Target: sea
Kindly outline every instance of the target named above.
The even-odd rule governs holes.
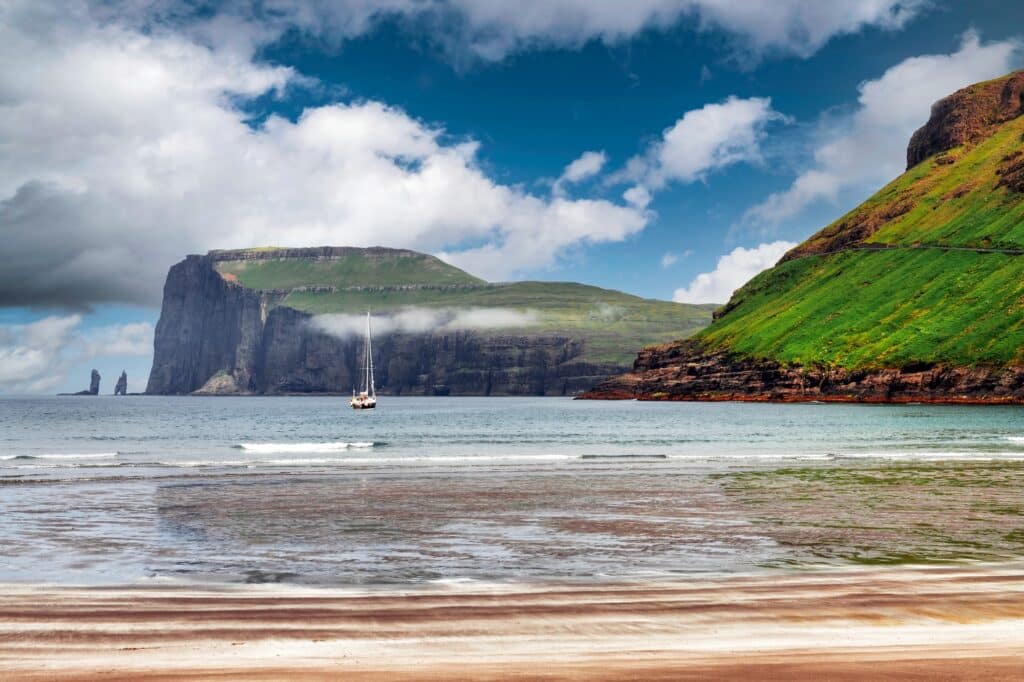
[[[993,406],[596,402],[554,398],[381,397],[378,410],[352,411],[346,397],[68,397],[0,398],[0,582],[87,585],[173,583],[263,583],[400,586],[454,583],[663,581],[683,577],[905,563],[1000,562],[1024,557],[1024,408]]]

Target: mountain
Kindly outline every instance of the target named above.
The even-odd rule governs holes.
[[[1024,75],[1023,71],[966,88],[934,104],[929,121],[913,135],[907,151],[908,170],[858,207],[790,251],[778,264],[746,283],[716,315],[716,321],[692,339],[643,349],[629,374],[604,382],[588,397],[693,400],[819,400],[889,402],[1024,402],[1024,115]]]
[[[360,372],[363,317],[369,308],[374,314],[374,357],[378,390],[394,394],[511,395],[570,395],[592,387],[600,380],[628,369],[637,346],[667,341],[708,325],[714,306],[694,306],[647,299],[582,284],[559,282],[487,283],[428,254],[385,248],[319,247],[242,249],[188,256],[169,270],[154,345],[154,361],[146,392],[154,394],[231,394],[348,393]]]

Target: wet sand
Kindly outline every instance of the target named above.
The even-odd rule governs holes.
[[[78,588],[8,585],[0,593],[0,675],[4,680],[135,679],[491,679],[1020,679],[1024,674],[1024,564],[1002,564],[989,566],[828,571],[690,580],[685,582],[606,585],[454,585],[412,589],[320,589],[278,586]]]

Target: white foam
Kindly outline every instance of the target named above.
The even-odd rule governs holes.
[[[1024,444],[1024,436],[1007,436],[1005,440],[1018,444]]]
[[[919,461],[982,461],[1005,460],[1024,460],[1024,452],[1018,451],[894,451],[892,452],[859,452],[838,454],[836,458],[849,459],[879,459]]]
[[[360,442],[352,443],[339,441],[318,443],[307,442],[303,443],[240,443],[234,447],[250,452],[267,454],[280,453],[314,453],[343,451],[349,448],[366,448],[375,446],[373,442]]]
[[[77,453],[55,454],[21,455],[10,455],[0,457],[0,460],[29,459],[65,460],[84,459],[109,459],[117,457],[118,452],[110,453]]]
[[[671,460],[720,462],[725,461],[734,462],[753,461],[831,461],[838,456],[832,453],[805,453],[801,454],[781,453],[738,453],[736,454],[706,455],[668,455],[667,458]]]

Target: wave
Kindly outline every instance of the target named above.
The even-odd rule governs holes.
[[[117,457],[118,452],[110,453],[80,453],[58,454],[24,455],[18,455],[0,456],[0,460],[68,460],[83,459],[87,460],[96,459],[109,459]]]
[[[613,461],[650,460],[666,460],[670,457],[665,454],[610,454],[606,455],[596,454],[584,454],[579,456],[580,460]]]
[[[1024,436],[1007,436],[1006,439],[1008,441],[1016,444],[1020,444],[1024,445]]]
[[[850,452],[836,455],[836,459],[869,459],[919,461],[995,461],[1002,460],[1015,461],[1024,460],[1024,453],[1018,450],[998,451],[925,451],[864,452]]]
[[[374,447],[375,442],[340,442],[307,443],[240,443],[233,446],[234,448],[256,453],[272,454],[277,453],[315,453],[343,451],[352,448],[362,449]]]

